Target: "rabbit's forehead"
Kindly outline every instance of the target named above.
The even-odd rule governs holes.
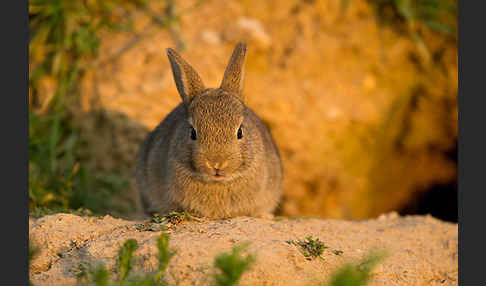
[[[238,99],[230,95],[222,94],[216,94],[214,95],[210,94],[208,95],[202,95],[194,98],[190,105],[190,120],[192,124],[198,127],[203,127],[207,125],[221,124],[229,128],[233,128],[240,125],[243,119],[244,106]]]

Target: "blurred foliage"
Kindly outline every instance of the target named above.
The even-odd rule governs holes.
[[[140,285],[153,286],[157,285],[161,286],[167,284],[164,277],[168,265],[175,253],[174,251],[170,250],[169,243],[170,238],[168,234],[164,233],[156,239],[158,266],[156,270],[151,272],[138,272],[134,271],[135,263],[140,260],[135,260],[134,253],[138,247],[138,242],[134,239],[127,239],[118,250],[117,263],[111,271],[101,263],[93,265],[78,264],[72,271],[74,271],[78,280],[78,285],[93,285],[100,286],[117,285],[136,286]],[[256,260],[254,255],[241,256],[241,252],[247,248],[248,244],[242,244],[233,247],[231,251],[217,255],[214,260],[214,269],[217,271],[214,276],[213,284],[220,286],[232,286],[237,285],[243,274],[249,270]],[[368,283],[372,275],[372,271],[386,256],[386,252],[373,252],[358,263],[349,263],[345,264],[332,273],[327,284],[321,283],[318,285],[339,286],[363,286]],[[35,246],[29,241],[29,264],[39,252],[39,247]],[[30,281],[28,285],[33,285]]]
[[[149,285],[167,285],[164,279],[164,274],[168,264],[175,253],[169,249],[169,234],[162,234],[157,240],[156,244],[158,251],[158,267],[155,272],[137,273],[133,271],[134,261],[133,255],[138,246],[136,239],[127,239],[118,251],[118,262],[111,273],[102,263],[94,267],[79,264],[77,271],[78,285],[94,285],[98,286],[119,285]],[[214,277],[213,285],[222,286],[232,286],[237,285],[244,273],[250,270],[251,266],[255,263],[256,259],[254,255],[241,256],[241,252],[247,248],[248,244],[243,244],[238,246],[234,246],[230,252],[225,252],[220,254],[215,257],[213,266],[217,272]],[[363,286],[368,283],[372,275],[372,271],[386,256],[386,252],[373,252],[357,263],[349,263],[345,264],[332,273],[328,283],[321,283],[317,285],[340,286]],[[117,273],[116,278],[112,278],[112,273]]]
[[[150,286],[160,285],[158,286],[166,285],[163,275],[166,268],[173,254],[169,249],[169,234],[162,234],[157,240],[156,244],[158,249],[158,257],[159,265],[156,271],[148,273],[144,273],[138,274],[133,271],[134,263],[134,259],[133,255],[138,246],[136,239],[130,239],[126,240],[119,250],[118,255],[118,262],[114,270],[115,273],[118,273],[117,278],[112,278],[110,270],[109,272],[104,265],[99,264],[93,268],[87,267],[80,263],[77,274],[79,285],[94,285],[99,286],[118,285],[135,286],[139,285]]]
[[[74,209],[70,209],[58,207],[48,207],[50,208],[42,207],[34,207],[30,209],[29,213],[29,217],[36,218],[42,217],[47,215],[51,215],[59,213],[67,213],[76,215],[81,216],[94,216],[93,212],[88,209],[82,208]]]
[[[89,265],[79,264],[76,270],[79,285],[94,285],[98,286],[119,285],[125,285],[129,286],[144,285],[148,286],[157,285],[167,285],[164,276],[168,265],[175,252],[170,250],[169,245],[169,235],[164,233],[157,238],[156,244],[158,251],[158,268],[152,272],[144,272],[138,273],[133,270],[135,263],[133,255],[138,247],[138,242],[134,239],[127,239],[118,251],[118,262],[112,272],[108,270],[103,264],[98,264],[93,267]],[[255,257],[251,255],[242,257],[241,252],[248,246],[244,244],[232,248],[231,252],[226,253],[222,253],[215,257],[214,266],[218,272],[214,277],[214,285],[229,286],[236,285],[244,272],[248,271],[250,267],[255,261]],[[113,277],[112,273],[117,273],[117,277]]]
[[[364,286],[369,282],[373,268],[386,257],[385,253],[379,253],[374,253],[370,254],[358,264],[346,264],[333,273],[329,286]]]
[[[127,184],[126,180],[115,174],[106,174],[96,177],[90,172],[89,168],[80,162],[77,152],[81,145],[79,138],[79,132],[70,120],[66,110],[61,110],[41,115],[31,112],[29,120],[29,193],[31,212],[37,213],[36,209],[41,207],[55,209],[73,209],[86,208],[96,212],[100,212],[105,209],[110,208],[116,209],[117,207],[111,203],[110,197]]]
[[[254,255],[241,256],[241,252],[247,247],[247,244],[243,244],[238,246],[234,246],[230,253],[223,253],[217,256],[214,261],[214,266],[218,271],[214,277],[214,285],[221,286],[232,286],[237,284],[244,272],[246,272],[252,265],[256,259]]]
[[[72,119],[72,113],[69,108],[75,106],[78,80],[84,70],[94,62],[100,43],[100,32],[104,29],[131,30],[130,8],[144,7],[145,0],[97,0],[75,1],[53,0],[34,0],[29,2],[29,25],[30,31],[29,54],[29,187],[30,210],[34,210],[38,207],[56,209],[69,209],[88,208],[98,213],[114,207],[109,197],[127,185],[127,180],[116,174],[94,174],[81,162],[78,150],[82,147],[78,129]]]
[[[398,22],[405,22],[413,32],[417,32],[420,28],[425,27],[437,32],[445,32],[450,34],[457,38],[457,0],[368,0],[374,7],[379,20],[383,23],[388,23],[395,24]],[[352,1],[352,0],[342,0],[342,5],[345,10]]]
[[[92,61],[95,56],[100,44],[100,31],[105,28],[123,30],[129,30],[132,26],[129,15],[130,9],[144,5],[145,0],[96,0],[76,1],[54,0],[34,0],[29,2],[29,17],[30,39],[29,47],[30,65],[30,87],[35,95],[37,80],[44,75],[48,75],[56,79],[60,85],[58,93],[62,94],[74,83],[79,71]]]
[[[120,284],[122,284],[127,278],[131,271],[132,271],[134,262],[133,261],[133,253],[139,245],[135,239],[129,239],[127,240],[126,240],[123,246],[119,249],[118,262],[118,268]]]
[[[429,52],[425,44],[422,39],[423,29],[425,28],[434,32],[443,33],[452,40],[457,41],[457,0],[368,0],[374,8],[377,19],[380,24],[387,24],[398,30],[406,30],[414,40],[421,54],[426,58],[430,58]],[[352,0],[342,0],[341,3],[345,11],[352,1]]]
[[[404,20],[410,27],[412,31],[416,31],[423,26],[437,32],[445,32],[454,35],[457,33],[457,0],[371,0],[372,3],[378,12],[378,15],[385,20],[390,17]]]

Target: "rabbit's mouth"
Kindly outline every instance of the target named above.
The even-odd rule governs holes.
[[[199,177],[204,181],[209,182],[223,182],[232,180],[234,177],[230,175],[226,174],[222,172],[214,172],[210,173],[207,173]]]
[[[207,182],[220,182],[227,181],[231,179],[229,176],[227,176],[220,174],[206,174],[204,175],[200,175],[199,177],[202,181]]]
[[[225,178],[225,177],[224,173],[223,173],[216,171],[215,173],[211,175],[212,178],[216,180],[221,180]]]
[[[208,168],[205,166],[201,168],[193,168],[194,174],[197,174],[198,179],[204,182],[219,182],[219,183],[231,181],[237,178],[239,174],[238,173],[234,171],[239,169],[238,168],[234,169],[233,167],[222,169]]]

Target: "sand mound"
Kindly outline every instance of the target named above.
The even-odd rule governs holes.
[[[214,257],[222,252],[229,251],[233,246],[246,242],[251,242],[245,252],[256,255],[256,261],[250,271],[246,272],[240,281],[240,285],[316,285],[327,280],[332,272],[347,262],[354,262],[365,257],[371,250],[384,249],[389,255],[374,269],[370,285],[458,285],[458,224],[443,222],[429,216],[413,216],[401,217],[393,213],[373,220],[353,221],[302,218],[277,220],[240,217],[226,220],[206,221],[184,221],[165,231],[170,234],[170,248],[176,252],[169,265],[166,277],[170,285],[211,285]],[[76,272],[80,264],[87,265],[102,262],[111,269],[115,264],[118,250],[125,240],[132,238],[137,240],[139,247],[135,253],[138,270],[153,271],[157,266],[155,241],[162,231],[141,231],[137,225],[140,221],[128,221],[111,217],[83,217],[70,214],[58,214],[29,220],[30,240],[42,249],[31,263],[30,278],[34,285],[74,285],[76,281]],[[308,236],[317,238],[329,247],[320,258],[307,259],[297,246],[286,243],[287,240],[303,239]],[[341,250],[342,254],[337,255],[332,250]]]

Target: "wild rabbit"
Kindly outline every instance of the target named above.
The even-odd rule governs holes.
[[[263,216],[270,215],[278,204],[282,194],[283,170],[279,152],[268,129],[254,112],[244,104],[243,90],[246,53],[246,43],[240,42],[236,46],[223,77],[220,88],[206,88],[196,71],[173,49],[168,48],[167,52],[176,85],[183,102],[174,109],[146,138],[142,143],[137,157],[136,178],[144,209],[147,214],[166,214],[172,211],[185,211],[193,215],[215,219],[239,216]]]

